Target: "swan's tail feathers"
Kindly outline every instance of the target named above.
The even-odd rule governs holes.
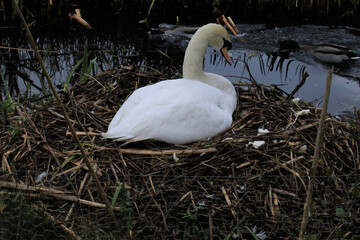
[[[105,132],[107,133],[101,133],[102,138],[105,139],[103,138],[111,139],[115,141],[126,141],[131,142],[131,138],[132,139],[135,137],[129,134],[122,134],[120,135],[109,132]]]
[[[122,145],[126,145],[127,143],[134,142],[142,141],[151,139],[151,137],[141,136],[135,136],[128,134],[120,134],[114,133],[107,131],[109,132],[103,133],[101,133],[101,135],[103,139],[108,138],[106,139],[111,139],[114,141],[127,141]]]

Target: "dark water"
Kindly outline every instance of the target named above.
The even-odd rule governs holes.
[[[308,25],[299,27],[290,27],[270,29],[265,29],[258,26],[261,29],[253,31],[254,26],[243,26],[244,30],[249,29],[244,37],[245,43],[235,41],[235,49],[239,49],[240,54],[244,52],[248,53],[253,51],[261,56],[260,58],[265,62],[271,62],[271,58],[262,53],[276,50],[278,42],[287,39],[295,39],[302,45],[309,45],[325,43],[332,43],[346,46],[351,48],[358,54],[360,54],[360,37],[358,29],[342,27],[330,27]],[[332,67],[332,65],[319,62],[305,53],[298,52],[283,62],[281,70],[274,71],[271,64],[266,64],[266,73],[262,75],[259,69],[259,59],[251,58],[251,71],[258,82],[264,83],[287,84],[281,88],[288,92],[292,91],[299,82],[299,69],[304,68],[304,71],[308,72],[309,76],[296,96],[307,101],[312,101],[316,104],[320,103],[324,92],[326,77],[326,71]],[[359,86],[360,76],[360,60],[356,60],[345,64],[335,65],[328,111],[335,114],[343,113],[348,111],[353,112],[354,108],[360,108],[360,90]],[[280,59],[277,59],[274,65],[279,66]]]
[[[312,103],[321,106],[325,86],[327,70],[331,69],[332,65],[319,62],[303,52],[299,52],[291,54],[289,59],[281,59],[268,53],[277,51],[279,42],[286,39],[293,39],[298,41],[300,45],[311,45],[325,43],[332,43],[346,46],[354,50],[360,56],[360,30],[355,28],[347,27],[330,27],[310,25],[269,29],[264,25],[258,25],[238,25],[242,38],[232,36],[233,48],[231,52],[235,64],[231,66],[225,63],[220,54],[208,49],[205,58],[205,71],[221,74],[226,76],[233,82],[248,82],[249,77],[249,72],[244,70],[245,62],[248,64],[251,74],[258,83],[282,85],[279,87],[289,93],[298,85],[301,79],[301,73],[305,71],[309,74],[305,84],[303,85],[295,96]],[[328,111],[334,114],[342,114],[354,112],[354,108],[360,109],[360,59],[343,64],[335,65]],[[163,39],[173,44],[178,44],[184,49],[188,41],[184,40],[185,37],[163,36]],[[214,62],[214,55],[218,57]]]
[[[279,84],[284,91],[291,92],[299,82],[304,71],[309,74],[305,84],[295,96],[315,104],[321,104],[325,84],[326,72],[332,66],[323,64],[302,53],[292,54],[289,59],[282,60],[278,58],[274,59],[268,52],[276,51],[278,42],[285,39],[295,39],[301,44],[314,44],[326,42],[345,45],[354,49],[356,53],[360,54],[360,43],[359,30],[346,27],[303,26],[267,29],[264,25],[238,25],[243,39],[232,37],[233,45],[232,54],[234,64],[231,66],[225,63],[220,54],[211,49],[207,50],[205,58],[205,71],[212,72],[226,76],[233,82],[248,82],[249,73],[244,67],[246,62],[249,67],[251,74],[258,83],[271,84]],[[126,35],[111,36],[89,33],[85,35],[80,33],[74,33],[65,37],[61,35],[36,37],[38,48],[44,50],[48,47],[58,53],[50,53],[46,60],[46,64],[55,84],[61,89],[70,71],[82,56],[85,42],[88,38],[90,59],[96,57],[96,63],[91,74],[93,75],[110,68],[115,68],[123,64],[128,65],[133,64],[152,67],[165,72],[171,69],[180,69],[182,64],[184,51],[189,40],[188,36],[169,35],[152,31]],[[340,114],[346,112],[353,112],[354,107],[360,108],[360,102],[359,98],[360,60],[348,64],[335,67],[330,101],[328,111],[334,114]],[[8,50],[0,49],[0,70],[5,76],[7,82],[15,76],[20,90],[20,95],[24,95],[27,84],[32,80],[31,94],[42,94],[41,83],[42,76],[37,63],[33,61],[34,57],[32,52],[24,50]],[[31,48],[25,36],[20,37],[16,34],[9,34],[1,29],[0,46],[23,48]],[[75,73],[75,78],[79,74],[80,68]],[[12,94],[16,96],[16,88]]]

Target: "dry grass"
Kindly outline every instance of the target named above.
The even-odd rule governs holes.
[[[253,239],[251,232],[254,226],[265,231],[269,239],[294,239],[299,231],[308,180],[314,149],[320,110],[304,102],[294,103],[287,99],[287,95],[275,86],[267,87],[254,83],[242,88],[237,88],[239,101],[238,108],[234,114],[234,123],[231,129],[214,139],[181,146],[155,142],[134,143],[121,147],[119,143],[101,139],[96,134],[106,130],[108,123],[126,98],[134,89],[176,75],[172,72],[165,76],[154,69],[122,66],[119,70],[109,70],[97,76],[86,84],[77,85],[62,95],[62,99],[110,200],[117,191],[117,199],[114,210],[120,223],[124,228],[123,232],[114,233],[110,219],[76,146],[67,132],[67,126],[56,104],[51,101],[42,106],[31,104],[20,105],[9,119],[11,125],[20,126],[18,135],[14,136],[7,126],[2,126],[0,140],[2,159],[0,181],[0,193],[9,201],[15,192],[19,192],[29,206],[55,224],[61,223],[59,231],[66,232],[70,238],[99,236],[105,238],[129,237],[154,239],[168,237],[198,239],[222,239],[236,235],[241,239]],[[360,201],[359,196],[359,140],[352,129],[347,123],[329,116],[326,120],[323,149],[319,163],[319,177],[315,183],[314,204],[306,236],[314,235],[317,239],[334,238],[356,239],[360,234],[358,229]],[[45,170],[48,174],[39,185],[35,183],[35,177]],[[310,114],[296,117],[295,112],[309,108]],[[266,141],[260,148],[256,149],[248,142]],[[258,128],[269,129],[269,134],[258,135]],[[2,214],[11,211],[10,204],[6,204]],[[84,226],[92,231],[84,231]]]

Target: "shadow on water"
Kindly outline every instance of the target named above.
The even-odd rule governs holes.
[[[225,76],[233,82],[246,82],[254,80],[259,83],[269,85],[274,84],[288,93],[292,92],[300,82],[304,73],[308,72],[309,76],[304,84],[294,96],[321,106],[325,83],[326,70],[332,68],[315,61],[302,53],[298,53],[287,58],[281,58],[277,55],[271,54],[277,47],[277,42],[292,33],[291,37],[305,41],[322,29],[330,36],[335,37],[334,33],[325,28],[316,26],[290,27],[278,29],[267,29],[262,25],[241,25],[240,29],[244,34],[244,41],[233,38],[233,66],[227,65],[220,54],[209,48],[206,52],[204,63],[205,71],[217,73]],[[42,54],[51,77],[58,89],[62,90],[65,82],[71,71],[83,56],[85,42],[88,38],[89,59],[97,58],[90,75],[95,75],[103,71],[123,65],[137,65],[151,67],[163,73],[172,72],[179,72],[180,78],[183,57],[189,38],[160,34],[147,33],[143,32],[142,34],[113,39],[102,35],[94,35],[85,36],[80,33],[65,37],[55,35],[51,37],[37,37],[36,41],[39,49],[43,50]],[[19,38],[17,34],[2,34],[0,46],[15,47],[19,49],[0,49],[0,71],[4,74],[6,82],[13,97],[28,95],[33,96],[42,96],[46,94],[44,80],[33,52],[28,50],[30,46],[25,36]],[[336,66],[328,112],[335,114],[354,111],[354,107],[360,108],[360,102],[358,98],[360,91],[358,77],[359,69],[351,65]],[[357,38],[347,38],[346,42],[359,51],[360,46],[355,44]],[[81,64],[75,71],[72,77],[72,81],[76,81],[81,73]],[[1,98],[5,98],[4,91]],[[342,27],[340,31],[346,31]]]

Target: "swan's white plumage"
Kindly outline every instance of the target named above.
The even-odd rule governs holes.
[[[183,144],[206,139],[214,136],[224,131],[232,125],[232,114],[236,107],[236,95],[234,87],[229,80],[216,74],[203,72],[203,59],[206,48],[210,45],[219,50],[224,44],[224,40],[230,41],[228,33],[222,26],[214,24],[208,24],[198,30],[195,34],[190,42],[185,54],[183,69],[185,79],[168,80],[162,81],[155,84],[137,89],[131,95],[124,103],[114,117],[108,128],[108,132],[101,135],[105,138],[110,138],[115,140],[132,142],[150,139],[176,144]]]

